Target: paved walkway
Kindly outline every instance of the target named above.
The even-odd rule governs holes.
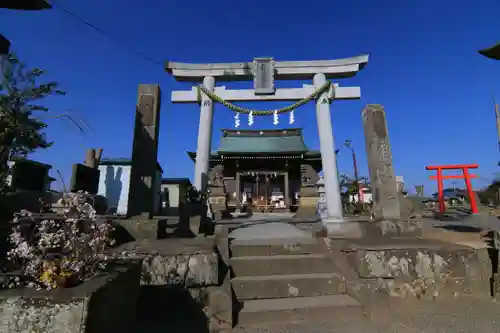
[[[286,239],[309,238],[313,237],[311,233],[300,229],[293,225],[282,222],[268,222],[270,223],[257,224],[239,228],[232,231],[228,237],[238,240],[270,239]]]
[[[279,324],[270,324],[249,328],[237,328],[232,331],[238,333],[277,333],[281,332],[294,333],[491,333],[500,332],[500,304],[489,300],[482,300],[463,297],[458,300],[454,299],[446,301],[435,302],[415,301],[415,304],[409,304],[380,309],[379,313],[374,313],[371,320],[355,320],[351,318],[337,318],[323,321]]]
[[[489,230],[496,230],[500,231],[500,221],[494,216],[482,215],[484,214],[473,216],[462,216],[459,214],[453,214],[451,218],[447,220],[440,220],[429,218],[423,218],[421,221],[423,229],[423,237],[426,238],[440,240],[468,246],[475,248],[483,248],[488,245],[482,235]]]

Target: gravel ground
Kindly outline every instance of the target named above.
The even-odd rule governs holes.
[[[382,309],[373,314],[371,320],[348,319],[348,318],[332,320],[321,322],[311,322],[263,325],[259,327],[241,328],[233,329],[234,333],[276,333],[280,332],[295,333],[470,333],[491,333],[500,332],[500,304],[492,301],[465,297],[448,301],[430,302],[418,301],[388,308]]]

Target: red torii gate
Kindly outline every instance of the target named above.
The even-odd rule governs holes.
[[[453,165],[431,166],[426,166],[426,170],[430,171],[434,170],[438,171],[436,176],[430,176],[431,180],[437,179],[438,191],[439,209],[441,214],[444,214],[445,210],[445,206],[443,190],[443,179],[465,179],[465,183],[467,188],[467,192],[469,197],[472,213],[474,214],[478,213],[477,202],[473,190],[471,182],[471,178],[478,178],[478,176],[473,174],[469,174],[469,169],[476,169],[480,166],[477,164],[465,164],[461,165]],[[464,175],[443,175],[443,170],[458,170],[461,169]]]

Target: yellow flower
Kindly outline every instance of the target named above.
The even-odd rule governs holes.
[[[45,283],[46,284],[52,284],[53,280],[53,272],[50,270],[45,270],[40,277],[40,281]]]

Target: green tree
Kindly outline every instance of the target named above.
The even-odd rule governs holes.
[[[14,54],[10,54],[1,68],[2,72],[0,76],[0,189],[4,186],[8,168],[7,163],[9,159],[23,157],[39,148],[46,149],[53,143],[47,140],[44,130],[48,125],[43,120],[56,117],[39,117],[38,112],[50,112],[48,108],[41,105],[42,101],[48,97],[56,95],[64,95],[65,93],[58,89],[58,83],[54,82],[38,83],[45,72],[38,68],[30,69],[20,62]]]
[[[479,200],[480,198],[481,203],[485,204],[489,204],[492,203],[498,205],[500,204],[498,199],[499,197],[500,184],[500,180],[493,180],[493,181],[489,186],[482,190],[478,192]]]

